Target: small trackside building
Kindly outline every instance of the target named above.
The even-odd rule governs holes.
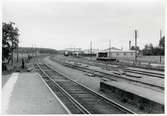
[[[109,58],[124,59],[133,59],[131,60],[135,59],[135,51],[133,50],[123,50],[112,47],[113,48],[103,50],[98,52],[97,54],[97,58],[103,58],[101,57],[105,58]]]

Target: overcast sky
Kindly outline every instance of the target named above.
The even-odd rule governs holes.
[[[3,22],[7,22],[11,21],[15,22],[20,31],[20,46],[24,46],[29,47],[35,46],[48,48],[61,49],[72,47],[78,47],[86,49],[90,47],[90,40],[93,44],[93,48],[97,48],[104,49],[109,46],[109,40],[111,40],[111,46],[119,48],[128,49],[128,41],[131,40],[134,45],[134,29],[138,29],[138,44],[142,49],[145,44],[152,43],[156,46],[158,45],[160,29],[161,29],[164,35],[164,22],[165,8],[161,0],[145,0],[145,2],[142,0],[137,0],[137,2],[128,1],[124,0],[126,2],[102,1],[90,1],[92,2],[84,1],[77,2],[75,1],[68,1],[60,2],[62,1],[44,0],[39,1],[35,0],[22,2],[25,0],[5,0],[3,3],[2,15],[3,17]]]

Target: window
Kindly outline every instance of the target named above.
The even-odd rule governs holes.
[[[133,56],[133,53],[130,54]]]
[[[117,53],[117,56],[119,56],[119,53]]]
[[[126,53],[123,54],[126,55]]]

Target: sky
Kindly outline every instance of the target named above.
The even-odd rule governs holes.
[[[157,46],[160,38],[160,29],[164,35],[165,21],[165,6],[163,0],[123,0],[110,0],[112,1],[106,0],[75,1],[77,0],[72,1],[62,0],[64,1],[56,0],[3,0],[2,17],[3,15],[2,21],[7,23],[10,21],[14,22],[19,29],[20,36],[19,37],[19,46],[30,47],[38,47],[51,48],[59,50],[73,47],[77,48],[90,49],[90,43],[92,40],[92,47],[95,49],[106,49],[109,45],[109,40],[111,40],[111,47],[124,48],[122,49],[127,50],[129,46],[129,41],[132,41],[132,45],[134,45],[134,30],[137,29],[138,33],[137,43],[140,48],[144,48],[144,45],[151,43],[155,46]]]

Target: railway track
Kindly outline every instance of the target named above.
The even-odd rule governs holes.
[[[91,69],[90,69],[87,67],[82,67],[78,65],[75,65],[61,61],[59,61],[55,59],[50,59],[57,62],[67,67],[71,68],[84,72],[92,74],[92,73],[97,76],[100,77],[101,77],[113,80],[113,79],[118,78],[133,82],[138,83],[139,83],[153,87],[160,88],[158,89],[164,90],[164,87],[163,87],[153,84],[141,81],[140,81],[133,79],[121,77],[121,75],[117,74],[109,74],[104,72]],[[137,78],[139,77],[134,77]]]
[[[117,67],[111,66],[113,65],[108,64],[106,64],[98,62],[92,61],[91,63],[87,61],[86,62],[84,61],[78,61],[84,64],[87,64],[88,65],[101,67],[105,69],[106,67],[106,65],[107,65],[107,70],[111,70],[111,69],[115,71],[119,71],[117,70],[122,69],[123,71],[132,73],[137,74],[149,76],[159,78],[164,78],[164,73],[161,73],[163,71],[160,71],[160,73],[155,73],[157,72],[147,71],[147,69],[143,70],[131,69],[132,67],[127,66],[123,65],[117,65]],[[77,62],[77,60],[71,60],[69,61]],[[70,60],[65,58],[64,58],[64,60]],[[53,59],[52,57],[51,59]]]
[[[147,71],[147,69],[144,70],[146,71],[134,69],[128,69],[132,67],[122,65],[118,65],[118,67],[117,68],[111,65],[107,65],[108,69],[112,69],[113,70],[118,71],[118,69],[122,69],[124,71],[132,73],[137,74],[143,75],[150,76],[158,78],[164,78],[164,74],[160,73],[150,72],[152,71]],[[104,64],[100,63],[99,65],[98,61],[96,64],[90,63],[87,64],[100,67],[106,68],[106,64]],[[162,72],[161,70],[160,72]]]
[[[47,65],[45,64],[34,64],[35,70],[40,73],[41,76],[52,90],[61,100],[64,104],[70,111],[71,113],[76,114],[133,114],[136,113],[115,102],[93,91],[81,84],[75,81],[70,79],[64,75],[56,71]]]
[[[138,74],[150,76],[160,78],[164,78],[164,74],[157,73],[144,71],[131,69],[124,69],[124,71],[130,72]]]
[[[125,70],[124,71],[136,74],[139,74],[149,76],[160,78],[164,78],[164,73],[161,73],[162,72],[163,71],[159,71],[160,73],[158,73],[150,71],[146,71],[149,69],[142,70],[132,69],[133,68],[128,66],[122,65],[118,65],[118,68],[117,68],[115,68],[115,67],[111,65],[107,65],[108,68],[113,69],[116,71],[117,71],[119,67],[119,69]],[[101,64],[97,63],[99,64],[89,64],[95,66],[104,67],[105,69],[106,65],[106,64],[99,63]]]

